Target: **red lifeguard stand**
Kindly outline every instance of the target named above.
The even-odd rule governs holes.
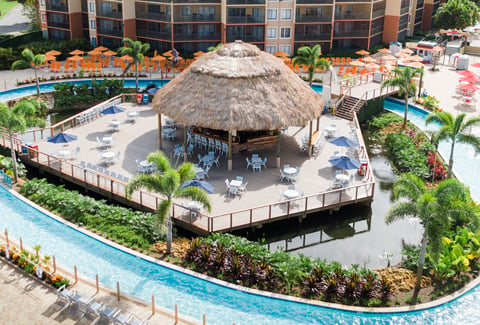
[[[360,159],[360,166],[358,171],[360,176],[365,176],[367,172],[368,164],[366,159]]]

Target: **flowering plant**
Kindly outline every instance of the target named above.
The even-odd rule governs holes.
[[[445,167],[442,162],[438,159],[436,154],[433,152],[429,152],[427,156],[427,163],[434,174],[434,179],[437,180],[442,180],[446,179],[447,171]]]

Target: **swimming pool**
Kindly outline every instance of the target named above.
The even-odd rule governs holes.
[[[480,182],[478,181],[480,178],[480,155],[476,156],[473,147],[460,143],[456,143],[455,145],[453,170],[456,176],[464,183],[470,187],[471,195],[477,202],[480,202]],[[426,111],[410,104],[408,111],[408,119],[423,130],[433,130],[438,129],[439,126],[434,124],[427,126],[425,124],[425,118],[429,113]],[[391,98],[385,98],[384,108],[404,116],[404,102]],[[446,162],[448,162],[451,146],[451,141],[444,141],[440,143],[438,150]]]

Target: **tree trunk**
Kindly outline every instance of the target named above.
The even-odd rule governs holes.
[[[136,93],[138,93],[138,63],[134,64],[136,65],[136,69],[135,73],[136,79]]]
[[[408,95],[409,94],[405,93],[405,110],[404,117],[403,128],[405,128],[407,123],[408,109]]]
[[[421,286],[421,281],[423,273],[423,269],[425,260],[426,248],[428,239],[425,236],[425,229],[422,237],[421,244],[420,256],[419,258],[417,272],[417,277],[413,295],[412,300],[412,304],[416,304]]]
[[[450,178],[453,172],[453,159],[455,143],[455,139],[453,139],[451,147],[451,151],[449,159],[448,172],[448,178]]]
[[[36,87],[37,91],[37,97],[41,96],[40,95],[39,81],[38,78],[37,69],[35,66],[34,70],[35,74]]]
[[[16,154],[15,149],[13,143],[13,135],[10,131],[9,133],[10,142],[11,148],[11,153],[12,165],[14,176],[14,182],[17,183],[18,179],[17,163],[16,158]]]
[[[170,214],[167,215],[167,220],[166,224],[167,228],[166,241],[166,250],[168,255],[172,254],[171,253],[172,243],[173,238],[172,231],[172,223]]]

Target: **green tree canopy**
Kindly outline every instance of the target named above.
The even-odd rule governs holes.
[[[308,70],[308,79],[311,87],[312,83],[315,71],[319,68],[323,71],[328,70],[331,64],[328,60],[324,59],[320,59],[321,53],[321,45],[317,44],[312,47],[306,46],[300,47],[297,52],[298,56],[294,57],[292,62],[294,66],[303,65],[307,66]]]
[[[23,59],[18,60],[13,63],[11,68],[13,72],[18,69],[29,68],[33,68],[35,73],[35,77],[37,90],[37,96],[40,96],[39,82],[38,77],[38,69],[44,64],[45,60],[45,56],[41,54],[34,54],[31,50],[27,48],[22,51]]]
[[[124,72],[125,74],[131,66],[131,65],[135,65],[136,69],[135,73],[136,81],[136,90],[138,93],[138,64],[144,61],[144,56],[150,49],[150,43],[143,43],[140,41],[134,41],[129,38],[124,38],[123,41],[126,45],[125,47],[121,47],[118,51],[121,56],[127,55],[133,58],[132,62],[128,63]]]
[[[211,206],[209,198],[207,194],[204,190],[197,187],[193,187],[179,188],[183,183],[192,179],[195,175],[195,170],[192,163],[183,163],[176,169],[172,168],[168,159],[163,152],[153,152],[148,155],[147,160],[156,166],[157,172],[152,174],[140,174],[134,177],[127,186],[126,191],[128,198],[132,195],[135,190],[143,188],[150,192],[155,192],[161,195],[165,198],[159,205],[156,212],[158,217],[159,223],[163,224],[166,220],[167,228],[167,253],[171,254],[172,233],[171,218],[170,213],[174,198],[182,198],[200,202],[207,211],[211,212]]]
[[[451,29],[462,29],[469,26],[475,25],[480,19],[479,9],[475,2],[467,0],[450,0],[446,2],[441,4],[434,16],[434,20],[436,28]]]

